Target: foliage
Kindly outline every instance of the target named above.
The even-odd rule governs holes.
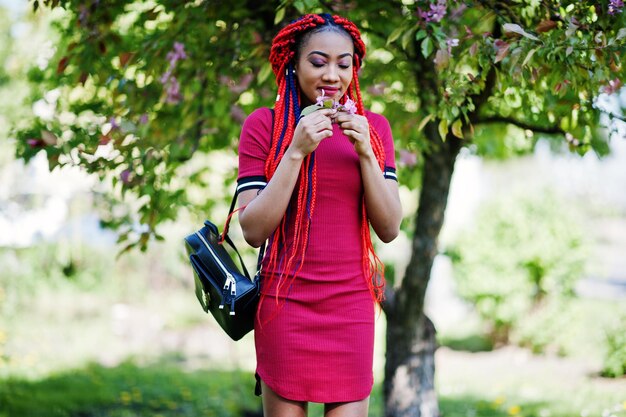
[[[614,328],[608,330],[606,334],[606,342],[607,350],[604,362],[602,373],[603,376],[612,377],[621,377],[626,375],[626,316],[625,314]]]
[[[254,379],[246,373],[205,368],[183,370],[173,357],[164,357],[148,364],[130,360],[113,367],[90,364],[82,368],[69,369],[38,380],[15,378],[3,380],[0,386],[0,415],[51,417],[89,415],[102,417],[141,416],[256,416],[260,409],[260,400],[252,395]],[[567,417],[588,411],[589,415],[613,414],[619,417],[625,408],[620,402],[619,392],[612,394],[590,381],[572,391],[566,391],[550,376],[544,380],[525,381],[535,389],[525,390],[532,394],[524,395],[519,383],[505,388],[486,389],[484,375],[467,375],[457,372],[450,381],[444,381],[450,392],[442,395],[440,400],[442,414],[452,416],[476,415],[483,417],[504,417],[518,415],[530,417],[550,416]],[[371,397],[370,416],[380,416],[382,397],[380,385],[376,384]],[[321,404],[311,404],[310,415],[322,415]]]
[[[580,298],[551,297],[539,308],[526,315],[520,319],[511,333],[511,341],[521,346],[528,347],[535,353],[545,353],[562,356],[590,359],[595,363],[607,362],[607,352],[616,349],[609,344],[608,336],[619,333],[620,327],[616,323],[616,317],[626,315],[626,306],[618,300],[608,300]]]
[[[4,141],[8,136],[11,126],[19,120],[28,119],[29,86],[26,74],[35,57],[32,52],[34,44],[38,43],[46,32],[45,28],[35,26],[33,32],[39,32],[40,36],[35,36],[19,41],[13,38],[10,31],[12,18],[8,11],[0,6],[0,140]],[[0,166],[5,163],[5,159],[13,154],[15,150],[5,153],[3,148],[0,152]]]
[[[576,212],[564,202],[559,200],[555,192],[546,189],[542,192],[522,193],[515,195],[503,195],[484,205],[479,211],[474,227],[465,231],[448,251],[454,264],[454,273],[459,294],[464,298],[474,304],[480,315],[492,325],[495,341],[507,341],[510,329],[524,317],[542,305],[546,299],[573,296],[576,281],[584,271],[586,251],[586,244]]]
[[[227,372],[221,370],[229,364],[222,360],[217,364],[206,359],[206,349],[221,342],[205,335],[211,324],[206,315],[200,311],[191,289],[182,285],[175,264],[161,271],[173,249],[151,244],[147,254],[130,253],[112,266],[108,260],[107,276],[91,285],[90,271],[97,270],[102,253],[84,248],[84,257],[79,257],[82,266],[71,281],[56,271],[57,279],[43,279],[41,275],[20,278],[37,284],[39,292],[10,314],[0,313],[0,328],[3,321],[9,323],[9,345],[20,354],[38,355],[37,364],[16,364],[7,374],[6,364],[0,364],[0,415],[48,416],[91,415],[107,417],[117,416],[244,415],[237,410],[257,410],[260,402],[252,395],[253,383],[252,370]],[[441,411],[443,415],[510,416],[509,409],[521,409],[519,414],[530,417],[578,415],[583,409],[590,410],[590,415],[601,415],[603,410],[621,401],[621,392],[587,378],[572,390],[563,390],[562,377],[547,370],[539,377],[529,375],[528,363],[524,362],[520,367],[496,366],[507,377],[494,382],[492,372],[476,372],[464,366],[441,367],[438,374]],[[565,314],[574,325],[583,324],[571,346],[581,347],[586,343],[598,345],[602,335],[600,325],[620,311],[619,305],[602,302],[586,306],[577,305],[572,308],[573,315]],[[136,323],[127,337],[112,336],[112,305],[126,302],[132,311],[143,311],[146,321]],[[37,252],[52,269],[62,267],[66,248],[35,247],[18,253],[20,264],[37,263]],[[163,332],[156,338],[137,336],[157,316],[165,321]],[[117,357],[130,359],[118,365],[83,364],[98,359],[103,352],[109,354],[123,348]],[[185,349],[191,336],[184,332],[200,328],[204,349],[194,354]],[[381,386],[376,384],[370,403],[370,416],[381,416],[383,403]],[[484,352],[477,357],[464,356],[465,363],[476,364],[485,358]],[[178,333],[181,343],[171,351],[171,336]],[[7,294],[12,296],[20,284],[12,280]],[[312,404],[310,416],[322,415],[318,404]],[[248,348],[238,342],[234,350],[240,354]],[[182,271],[186,283],[191,281],[186,266]],[[582,352],[586,360],[597,358]],[[225,352],[230,345],[223,344],[219,348]],[[0,264],[11,265],[2,257]],[[143,344],[138,347],[135,343],[140,339]],[[467,329],[467,319],[462,324]]]
[[[206,212],[215,198],[193,199],[190,194],[199,190],[210,196],[218,182],[234,179],[234,168],[219,180],[207,178],[200,154],[222,148],[234,154],[241,121],[255,107],[272,104],[275,88],[267,59],[270,42],[279,25],[304,12],[327,12],[345,14],[362,28],[370,50],[362,74],[366,105],[390,118],[397,144],[401,181],[413,187],[419,186],[419,176],[414,175],[434,143],[432,125],[443,139],[449,134],[465,138],[472,149],[485,154],[495,149],[500,156],[531,151],[538,133],[565,137],[568,147],[581,153],[592,149],[601,154],[607,153],[606,137],[601,130],[600,110],[594,103],[599,93],[618,90],[626,72],[623,62],[626,13],[611,0],[593,4],[568,1],[533,2],[512,6],[508,2],[470,1],[357,1],[287,0],[268,2],[229,2],[152,0],[148,2],[109,1],[104,8],[97,0],[30,1],[39,16],[53,14],[59,36],[54,55],[45,66],[32,68],[28,75],[33,84],[33,101],[46,96],[44,103],[55,111],[49,118],[37,113],[24,120],[16,131],[17,155],[27,161],[40,151],[45,151],[51,166],[78,165],[110,185],[108,204],[102,209],[105,225],[117,229],[122,241],[145,248],[151,237],[159,238],[157,225],[176,219],[183,208]],[[504,140],[509,134],[501,125],[517,125],[516,141]],[[136,208],[128,208],[129,200],[138,202]]]
[[[250,375],[236,372],[197,370],[193,372],[185,372],[171,363],[157,364],[141,367],[130,361],[113,368],[92,364],[83,369],[71,370],[51,376],[41,381],[33,382],[23,380],[9,379],[0,386],[0,415],[45,416],[93,415],[106,417],[151,415],[172,416],[224,416],[243,415],[244,410],[256,412],[261,403],[253,397],[254,380]]]

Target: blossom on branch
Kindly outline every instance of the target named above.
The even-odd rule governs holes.
[[[182,95],[180,91],[180,85],[173,73],[178,61],[186,59],[187,55],[184,49],[184,44],[179,42],[175,42],[171,51],[165,56],[169,62],[169,66],[165,73],[160,78],[160,82],[164,85],[166,92],[165,102],[171,104],[178,104],[182,99]]]
[[[436,4],[430,4],[429,10],[423,12],[418,6],[418,16],[426,22],[432,22],[437,23],[441,21],[446,14],[447,10],[446,0],[438,0]]]
[[[616,78],[612,80],[609,80],[607,85],[606,85],[602,88],[602,92],[603,92],[610,95],[615,93],[621,89],[622,83],[620,79]]]
[[[608,8],[608,13],[612,15],[617,13],[621,13],[624,6],[624,1],[622,0],[610,0]]]

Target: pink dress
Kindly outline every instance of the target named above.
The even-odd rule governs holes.
[[[375,307],[362,272],[361,225],[360,212],[363,189],[358,158],[353,146],[341,131],[338,125],[334,124],[334,135],[322,141],[315,152],[317,167],[317,198],[311,225],[310,238],[303,268],[290,287],[282,290],[280,296],[285,302],[277,313],[275,289],[262,284],[262,293],[267,295],[259,310],[261,320],[274,316],[268,323],[255,326],[255,340],[257,363],[257,376],[279,395],[290,400],[324,403],[356,401],[364,399],[370,394],[373,384],[373,356]],[[272,128],[272,111],[267,108],[259,108],[245,120],[240,139],[238,185],[239,191],[265,187],[264,164],[269,152]],[[393,142],[389,124],[383,116],[366,111],[366,116],[382,138],[386,153],[386,169],[380,174],[395,180],[395,163]]]

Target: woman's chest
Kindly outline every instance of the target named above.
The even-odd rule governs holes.
[[[345,136],[338,125],[333,124],[333,136],[322,141],[315,152],[315,156],[317,168],[317,183],[320,190],[324,190],[324,194],[337,194],[335,193],[345,194],[351,198],[357,197],[360,199],[362,192],[362,186],[359,159],[349,138]]]

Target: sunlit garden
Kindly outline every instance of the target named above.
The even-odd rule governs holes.
[[[375,384],[370,403],[369,416],[472,417],[626,417],[626,91],[621,82],[626,76],[626,9],[623,2],[460,2],[432,1],[274,1],[258,6],[209,2],[117,1],[24,1],[0,0],[0,265],[0,417],[263,416],[261,399],[254,395],[255,350],[252,333],[234,343],[199,305],[183,240],[209,216],[221,224],[225,220],[237,170],[236,144],[242,121],[255,107],[271,105],[275,92],[266,50],[277,27],[301,13],[327,11],[346,14],[362,25],[371,52],[363,68],[364,104],[391,120],[404,216],[400,236],[387,246],[375,240],[391,288],[399,294],[407,287],[421,289],[405,298],[431,320],[436,330],[431,396],[427,386],[408,387],[423,406],[400,411],[386,403],[384,382],[390,371],[386,366],[388,314],[377,315],[374,368]],[[257,260],[235,223],[231,231],[250,269]],[[417,338],[411,360],[421,360],[427,340]],[[323,416],[323,404],[310,404],[309,416]],[[408,331],[420,334],[423,321],[415,319]],[[414,259],[433,264],[421,273]],[[433,243],[434,251],[417,249],[422,242]],[[436,164],[447,156],[453,164]]]

